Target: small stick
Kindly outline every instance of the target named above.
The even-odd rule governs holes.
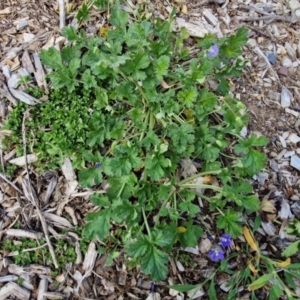
[[[203,0],[199,2],[194,5],[193,8],[201,7],[202,6],[211,2],[213,2],[217,4],[224,4],[224,6],[226,6],[228,2],[229,1],[223,0]]]
[[[64,0],[58,0],[59,8],[59,14],[60,24],[60,28],[61,30],[64,26],[65,28],[65,16],[66,18],[65,5]]]
[[[28,165],[27,161],[26,144],[26,140],[25,121],[28,114],[29,110],[26,110],[23,116],[22,125],[22,130],[23,150],[25,158],[25,166],[28,177],[28,180],[24,179],[22,182],[23,189],[25,193],[26,198],[35,206],[37,213],[41,222],[45,237],[52,258],[55,268],[58,268],[58,263],[55,254],[54,249],[52,245],[49,237],[48,228],[44,217],[42,214],[40,209],[38,205],[37,197],[29,179]]]
[[[236,17],[237,20],[244,21],[254,21],[267,20],[271,19],[273,21],[282,21],[291,23],[295,24],[294,23],[298,22],[298,19],[293,16],[294,17],[289,17],[283,16],[273,15],[266,12],[265,11],[254,6],[249,6],[241,4],[240,3],[239,7],[248,11],[253,10],[265,16],[261,17]]]
[[[23,192],[12,182],[8,179],[6,177],[4,174],[0,173],[0,178],[1,178],[9,184],[18,192],[22,195],[23,195]]]
[[[278,80],[280,87],[281,85],[280,79],[278,75],[274,70],[271,65],[268,59],[257,45],[254,49],[254,53],[255,52],[264,59],[266,63],[268,68],[276,78]]]

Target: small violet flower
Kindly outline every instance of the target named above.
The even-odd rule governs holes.
[[[219,47],[215,44],[216,45],[211,46],[209,50],[208,51],[208,56],[211,57],[216,57],[218,55],[219,51]]]
[[[98,162],[97,164],[96,162],[96,168],[101,168],[102,164]]]
[[[219,239],[220,242],[219,243],[223,248],[228,247],[231,245],[231,236],[227,234],[222,234],[222,235]]]
[[[214,249],[210,250],[208,254],[211,260],[215,262],[220,261],[224,259],[224,253],[225,255],[224,251],[223,251],[219,249]]]

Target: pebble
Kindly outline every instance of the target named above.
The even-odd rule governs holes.
[[[294,133],[291,133],[288,138],[289,141],[296,144],[297,143],[300,141],[300,137]]]
[[[272,11],[272,7],[270,6],[264,6],[263,9],[265,12],[270,13]]]
[[[291,157],[290,165],[296,169],[300,171],[300,160],[299,156],[295,155]]]
[[[266,55],[270,63],[274,65],[275,63],[276,65],[276,61],[277,59],[276,54],[272,52],[268,52]]]
[[[244,139],[247,135],[248,131],[246,126],[244,126],[241,131],[240,134]]]
[[[265,172],[260,172],[259,174],[258,172],[257,179],[258,183],[262,185],[264,184],[267,179],[268,181],[269,174]]]
[[[286,66],[281,66],[279,70],[278,69],[278,74],[284,76],[288,76],[288,70]]]
[[[288,89],[284,87],[282,88],[281,97],[281,106],[284,108],[289,107],[291,104],[291,95]]]
[[[286,67],[291,67],[293,64],[292,60],[286,56],[282,59],[282,65]]]
[[[300,197],[297,195],[293,195],[289,198],[294,201],[299,201],[300,199]]]
[[[283,148],[286,148],[287,147],[285,139],[281,136],[279,136],[279,139],[281,144]]]
[[[278,172],[279,170],[279,166],[277,162],[273,159],[271,159],[269,163],[270,167],[273,171]]]
[[[295,151],[288,151],[284,154],[284,158],[287,158],[292,156],[295,155]]]
[[[20,20],[16,26],[16,30],[19,31],[23,29],[27,26],[29,25],[27,24],[29,24],[27,20]]]

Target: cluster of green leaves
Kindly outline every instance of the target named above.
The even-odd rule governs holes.
[[[288,257],[294,255],[299,252],[300,248],[300,239],[298,239],[298,240],[292,243],[286,248],[282,254],[283,256]],[[295,219],[289,224],[289,225],[286,231],[288,234],[296,236],[300,238],[300,224],[299,220]]]
[[[242,297],[246,287],[251,296],[250,300],[260,300],[263,294],[264,299],[275,300],[282,299],[295,300],[299,298],[296,282],[300,279],[299,269],[300,265],[299,263],[295,263],[291,264],[289,260],[285,261],[278,261],[261,255],[251,258],[251,254],[247,253],[248,260],[247,262],[248,266],[233,270],[229,267],[232,261],[237,260],[238,253],[232,253],[227,259],[223,260],[210,276],[209,276],[202,282],[196,285],[190,284],[169,286],[173,289],[182,292],[188,292],[192,295],[201,289],[205,289],[210,299],[216,299],[217,291],[216,289],[217,283],[215,282],[216,274],[228,276],[230,278],[226,285],[228,292],[224,299],[229,300]]]
[[[21,238],[19,241],[15,241],[8,239],[3,242],[1,246],[1,251],[17,252],[17,255],[13,256],[12,258],[15,264],[22,265],[34,264],[47,265],[51,264],[52,259],[44,239],[38,240],[40,241],[25,238]],[[75,262],[77,256],[74,248],[71,244],[61,239],[54,243],[54,248],[59,267],[59,268],[64,269],[67,262]]]
[[[105,195],[96,194],[91,199],[100,209],[88,215],[85,235],[91,239],[98,237],[104,239],[108,237],[112,224],[126,224],[127,233],[123,235],[123,242],[133,262],[141,265],[142,271],[158,281],[166,277],[168,257],[174,245],[194,246],[203,232],[202,228],[194,223],[199,211],[196,198],[202,188],[211,189],[211,196],[199,195],[210,202],[210,210],[219,212],[217,226],[235,238],[241,233],[240,212],[252,212],[258,209],[258,199],[252,195],[252,187],[244,181],[243,177],[257,173],[264,164],[266,157],[254,148],[267,144],[266,139],[253,136],[248,139],[239,138],[239,133],[248,120],[246,108],[242,103],[229,95],[228,76],[240,76],[245,62],[239,58],[243,46],[247,41],[247,29],[242,27],[232,36],[218,40],[212,36],[207,36],[197,42],[198,53],[193,56],[183,41],[189,36],[184,28],[179,34],[172,32],[173,20],[149,22],[145,20],[128,24],[128,14],[121,10],[118,5],[113,5],[110,21],[112,27],[104,38],[87,36],[84,30],[78,32],[72,27],[64,28],[62,32],[69,42],[60,52],[55,48],[41,51],[41,58],[44,65],[53,71],[48,75],[53,87],[49,100],[32,110],[33,120],[26,123],[31,149],[39,153],[39,158],[47,162],[47,167],[51,167],[67,156],[71,157],[75,167],[79,169],[79,177],[82,187],[90,187],[101,184],[105,178],[109,186]],[[201,174],[183,180],[180,175],[180,160],[187,157],[201,160]],[[195,184],[193,180],[205,174],[216,174],[221,186]],[[208,52],[212,45],[217,45],[220,51],[216,57],[209,57]],[[208,79],[216,79],[218,83],[217,91],[209,91]],[[15,131],[21,127],[18,118],[13,117],[15,124],[9,124],[9,130],[14,126]],[[229,147],[231,139],[236,139],[235,155]],[[19,116],[23,106],[15,114]]]
[[[90,115],[89,108],[93,108],[93,102],[91,96],[86,90],[82,93],[76,91],[68,92],[64,87],[63,89],[52,91],[47,101],[30,109],[30,120],[26,119],[26,128],[27,134],[26,139],[28,151],[38,153],[40,165],[38,166],[42,169],[58,168],[62,163],[65,157],[70,157],[76,160],[73,154],[79,155],[88,149],[86,142],[86,137]],[[13,134],[4,138],[3,144],[8,148],[17,146],[17,156],[23,155],[23,147],[21,141],[20,134],[22,130],[22,115],[29,107],[20,101],[15,110],[12,111],[4,127],[6,129],[12,130]],[[26,91],[37,96],[35,91],[29,88]],[[43,95],[41,91],[37,94],[40,98]]]

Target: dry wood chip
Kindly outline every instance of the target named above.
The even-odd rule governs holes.
[[[19,300],[29,300],[30,298],[30,292],[12,281],[1,288],[0,293],[0,299],[3,300],[7,299],[7,298],[12,296],[18,299]]]
[[[182,18],[176,18],[176,25],[178,28],[182,28],[182,27],[186,28],[191,37],[199,37],[201,38],[208,34],[213,32],[209,32],[209,30],[205,28],[204,24],[201,25],[203,26],[197,25],[195,25],[191,23],[187,22]]]
[[[25,50],[23,54],[21,59],[22,65],[28,72],[32,74],[35,73],[35,70],[33,65],[31,59],[27,50]]]
[[[7,98],[15,107],[17,104],[17,103],[16,99],[12,96],[7,87],[6,84],[3,83],[1,89],[1,80],[0,82],[0,94],[3,98]]]
[[[82,263],[82,255],[81,248],[80,244],[78,240],[76,240],[75,243],[76,260],[75,264],[78,265]]]
[[[96,246],[94,242],[91,242],[88,247],[87,253],[86,253],[82,268],[83,268],[84,271],[89,272],[93,269],[97,256]]]
[[[38,293],[37,300],[46,300],[46,298],[44,294],[47,291],[48,287],[48,280],[44,277],[46,276],[42,276],[42,277],[39,283],[38,289]]]
[[[64,161],[63,165],[62,166],[62,171],[67,181],[71,181],[76,180],[76,176],[74,170],[72,166],[72,164],[69,158],[66,158]]]
[[[127,278],[127,272],[125,271],[120,271],[118,274],[118,284],[124,286],[126,284]]]
[[[49,202],[49,200],[51,196],[57,185],[58,181],[57,177],[55,176],[51,178],[50,181],[49,185],[48,185],[45,197],[43,200],[45,204],[48,204]]]
[[[69,215],[71,218],[74,225],[77,226],[78,224],[77,217],[76,219],[75,213],[73,208],[69,206],[67,206],[66,205],[65,210]]]
[[[61,293],[53,292],[46,292],[44,293],[44,297],[46,297],[48,299],[66,299],[66,295]]]
[[[6,275],[8,276],[4,276],[0,277],[0,282],[7,282],[16,281],[19,277],[15,275]]]
[[[36,80],[39,87],[45,90],[45,91],[47,95],[49,91],[48,90],[46,81],[45,77],[45,73],[39,57],[39,55],[36,51],[33,55],[34,62],[36,70],[36,71],[34,74]]]
[[[0,11],[0,15],[3,15],[10,14],[12,9],[10,8],[12,7],[6,7],[5,9],[1,10]]]
[[[12,236],[18,237],[22,237],[32,239],[41,239],[43,237],[43,233],[39,232],[27,231],[28,230],[16,229],[8,229],[7,231],[6,229],[6,234]]]
[[[20,166],[25,166],[25,160],[25,156],[23,156],[13,159],[9,160],[9,163],[14,164]],[[26,156],[27,158],[27,163],[29,163],[29,164],[37,161],[37,155],[35,154],[29,154]]]
[[[48,221],[52,223],[54,223],[54,225],[60,228],[71,228],[73,227],[71,223],[66,219],[64,218],[51,213],[46,212],[42,212],[42,213],[47,220]]]
[[[40,103],[42,102],[38,99],[22,91],[11,88],[9,90],[12,95],[12,96],[29,105],[35,105]]]

